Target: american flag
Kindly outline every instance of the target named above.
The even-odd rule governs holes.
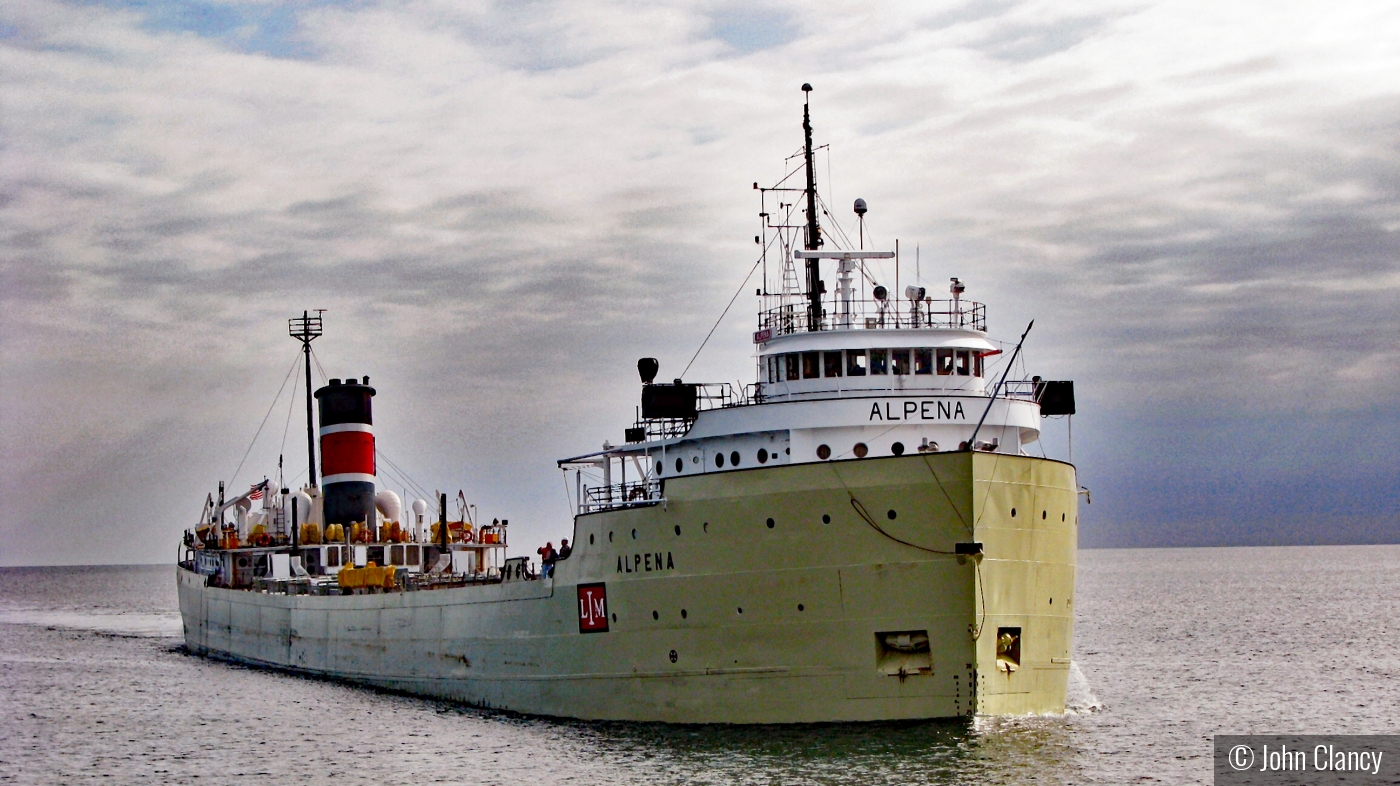
[[[259,484],[251,487],[248,497],[252,500],[257,500],[262,498],[264,493],[265,484]]]

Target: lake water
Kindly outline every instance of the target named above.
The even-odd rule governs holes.
[[[569,722],[525,718],[220,663],[183,654],[172,567],[0,569],[0,783],[207,783],[736,784],[1053,784],[1210,783],[1213,733],[1400,733],[1400,546],[1081,551],[1071,712],[1063,716],[806,727],[705,727]]]

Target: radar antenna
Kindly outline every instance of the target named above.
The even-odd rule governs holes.
[[[323,334],[323,324],[322,315],[326,309],[317,309],[317,317],[309,317],[309,311],[304,311],[302,317],[289,319],[289,335],[302,342],[305,364],[305,374],[307,417],[308,465],[308,482],[310,488],[317,488],[317,481],[313,416],[310,342]]]

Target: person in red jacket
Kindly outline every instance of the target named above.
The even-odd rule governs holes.
[[[541,556],[541,578],[548,578],[552,575],[555,562],[557,555],[553,546],[552,542],[547,542],[544,547],[537,549],[537,553]]]

